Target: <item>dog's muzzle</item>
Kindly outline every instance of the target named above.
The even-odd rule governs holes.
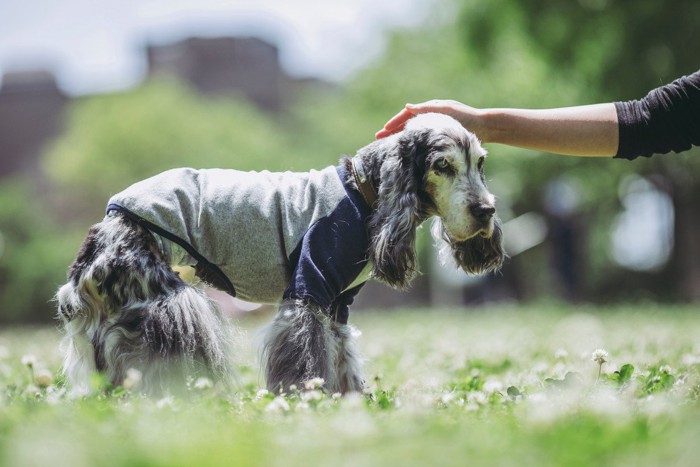
[[[490,238],[493,233],[494,226],[493,219],[496,209],[492,204],[484,203],[476,203],[469,206],[469,210],[476,222],[482,226],[478,233],[483,238]]]
[[[478,203],[470,205],[469,209],[473,217],[479,221],[484,223],[489,222],[495,213],[496,210],[494,206],[490,204],[481,203]]]

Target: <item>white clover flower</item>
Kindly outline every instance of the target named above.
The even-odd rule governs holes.
[[[483,387],[483,391],[490,394],[499,392],[503,390],[503,384],[499,381],[495,379],[489,379],[484,383]]]
[[[66,396],[66,392],[65,388],[58,389],[54,386],[49,386],[46,391],[46,402],[50,405],[55,406],[61,404]]]
[[[51,385],[53,381],[53,377],[52,373],[48,370],[43,369],[37,372],[35,376],[35,382],[37,386],[45,388]]]
[[[695,355],[691,354],[686,354],[682,357],[682,361],[683,365],[687,366],[691,366],[695,365],[700,364],[700,356]]]
[[[331,394],[331,398],[334,400],[337,400],[341,398],[342,396],[342,394],[338,392]]]
[[[256,396],[256,400],[259,400],[265,397],[269,392],[267,389],[261,389],[257,391]]]
[[[25,366],[32,368],[36,365],[37,361],[37,360],[35,356],[30,354],[25,354],[21,359],[21,363]]]
[[[451,393],[446,393],[441,396],[439,401],[446,405],[449,405],[455,398],[455,397],[454,393],[449,392]]]
[[[308,410],[309,408],[309,404],[306,402],[300,402],[295,406],[295,410],[302,411]]]
[[[478,391],[473,391],[467,394],[467,400],[468,404],[485,405],[488,401],[487,397],[484,392]]]
[[[687,380],[687,375],[680,376],[682,377],[677,378],[673,384],[674,389],[676,389],[680,388],[685,385],[685,384]]]
[[[357,410],[363,407],[364,403],[364,399],[363,396],[356,392],[352,392],[344,396],[342,403],[342,407],[352,410]]]
[[[290,410],[290,406],[284,397],[279,396],[274,399],[266,406],[265,410],[268,412],[286,412]]]
[[[562,360],[568,358],[568,353],[565,349],[561,348],[557,350],[556,350],[554,355],[555,357],[555,359]]]
[[[203,377],[201,377],[196,380],[194,384],[194,388],[198,390],[207,390],[212,388],[213,387],[213,383],[209,378]]]
[[[664,365],[660,367],[659,368],[659,372],[663,374],[670,375],[673,373],[673,372],[672,368],[668,365]]]
[[[527,401],[531,403],[538,404],[542,404],[547,403],[550,401],[544,393],[533,393],[526,396]]]
[[[608,361],[609,355],[607,351],[603,349],[597,349],[593,351],[591,358],[592,360],[600,365],[602,365]]]
[[[135,388],[139,384],[142,379],[142,372],[138,370],[133,368],[129,368],[126,373],[126,376],[122,384],[123,387],[128,390]]]
[[[174,397],[172,396],[168,396],[161,399],[156,402],[156,407],[159,409],[172,408],[174,405]]]
[[[540,374],[545,373],[549,371],[549,365],[545,362],[540,361],[540,362],[535,363],[532,368],[533,372],[536,374]]]
[[[311,379],[304,382],[304,387],[307,391],[309,390],[313,390],[317,388],[320,388],[325,382],[324,378],[316,377]]]
[[[323,396],[322,393],[316,390],[311,390],[305,392],[301,394],[301,399],[304,401],[316,401],[321,400]]]
[[[295,384],[292,384],[291,386],[290,384],[289,391],[293,393],[293,392],[297,391],[298,388],[297,387]]]
[[[474,391],[467,394],[467,401],[465,406],[464,406],[467,411],[479,411],[480,407],[486,405],[487,401],[487,397],[483,392],[479,391]]]

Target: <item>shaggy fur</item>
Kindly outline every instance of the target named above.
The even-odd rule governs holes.
[[[169,266],[169,258],[149,230],[117,213],[112,212],[91,230],[69,272],[69,281],[57,293],[58,315],[64,326],[65,374],[76,390],[89,391],[91,373],[102,372],[113,385],[123,384],[128,369],[140,370],[143,391],[158,392],[191,376],[205,375],[230,383],[232,376],[229,326],[212,301],[199,289],[182,281]],[[402,133],[374,142],[360,150],[356,155],[379,197],[366,226],[370,238],[366,253],[374,278],[398,289],[406,288],[417,272],[415,242],[417,226],[432,216],[436,217],[432,232],[444,252],[449,252],[464,271],[473,275],[499,269],[504,259],[500,221],[495,214],[495,198],[486,188],[483,164],[486,155],[476,138],[448,116],[424,115],[412,119]],[[362,360],[357,349],[358,331],[349,325],[335,321],[334,312],[308,300],[289,299],[281,303],[277,317],[263,331],[263,357],[268,389],[279,392],[314,378],[323,378],[325,390],[336,392],[363,391]],[[351,160],[343,159],[347,174],[351,174]],[[357,189],[351,175],[345,185]]]
[[[263,337],[263,359],[266,363],[266,371],[267,385],[270,390],[281,391],[314,378],[323,378],[325,387],[335,392],[343,392],[362,391],[364,382],[361,358],[357,349],[356,340],[359,332],[350,325],[333,322],[329,316],[316,307],[301,301],[286,301],[281,306],[278,314],[274,321],[261,330]]]
[[[202,291],[182,281],[161,257],[151,233],[121,216],[108,216],[103,222],[93,227],[69,271],[69,282],[57,291],[58,315],[64,326],[65,334],[62,345],[64,353],[64,371],[75,392],[90,392],[91,376],[95,371],[102,372],[113,385],[123,385],[127,370],[136,369],[142,374],[141,385],[149,392],[158,393],[189,376],[209,376],[228,383],[232,382],[230,327],[221,316],[212,300]]]

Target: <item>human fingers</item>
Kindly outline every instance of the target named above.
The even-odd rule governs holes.
[[[444,100],[437,99],[415,104],[406,104],[405,108],[398,113],[387,122],[382,130],[378,131],[375,135],[377,139],[382,138],[401,131],[409,120],[417,114],[433,112],[442,113],[453,117],[461,121],[465,116],[467,111],[471,108],[455,100]]]
[[[453,116],[463,111],[466,106],[458,101],[452,100],[447,100],[436,99],[416,104],[407,104],[405,109],[412,114],[427,113],[432,112],[441,113]]]
[[[402,130],[408,120],[413,117],[413,114],[405,108],[404,108],[387,122],[382,129],[377,132],[374,136],[378,139],[385,137],[398,132]]]
[[[402,131],[407,121],[404,121],[403,123],[398,126],[392,126],[391,130],[387,130],[386,128],[383,128],[374,134],[376,139],[380,139]]]

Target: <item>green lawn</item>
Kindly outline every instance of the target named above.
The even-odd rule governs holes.
[[[697,307],[635,306],[611,308],[548,306],[482,308],[475,310],[409,310],[401,312],[355,313],[350,319],[364,332],[359,344],[367,358],[368,393],[341,398],[314,390],[300,390],[281,399],[260,390],[262,386],[250,342],[260,318],[243,319],[240,325],[246,332],[240,343],[240,386],[235,393],[225,393],[200,381],[192,383],[190,398],[146,399],[118,387],[109,394],[74,400],[66,395],[59,373],[58,334],[52,329],[7,329],[0,331],[0,466],[98,466],[103,465],[164,466],[237,465],[285,466],[308,465],[349,466],[422,465],[545,466],[651,465],[696,466],[700,460],[700,319]],[[598,348],[607,351],[602,368],[591,357]]]

